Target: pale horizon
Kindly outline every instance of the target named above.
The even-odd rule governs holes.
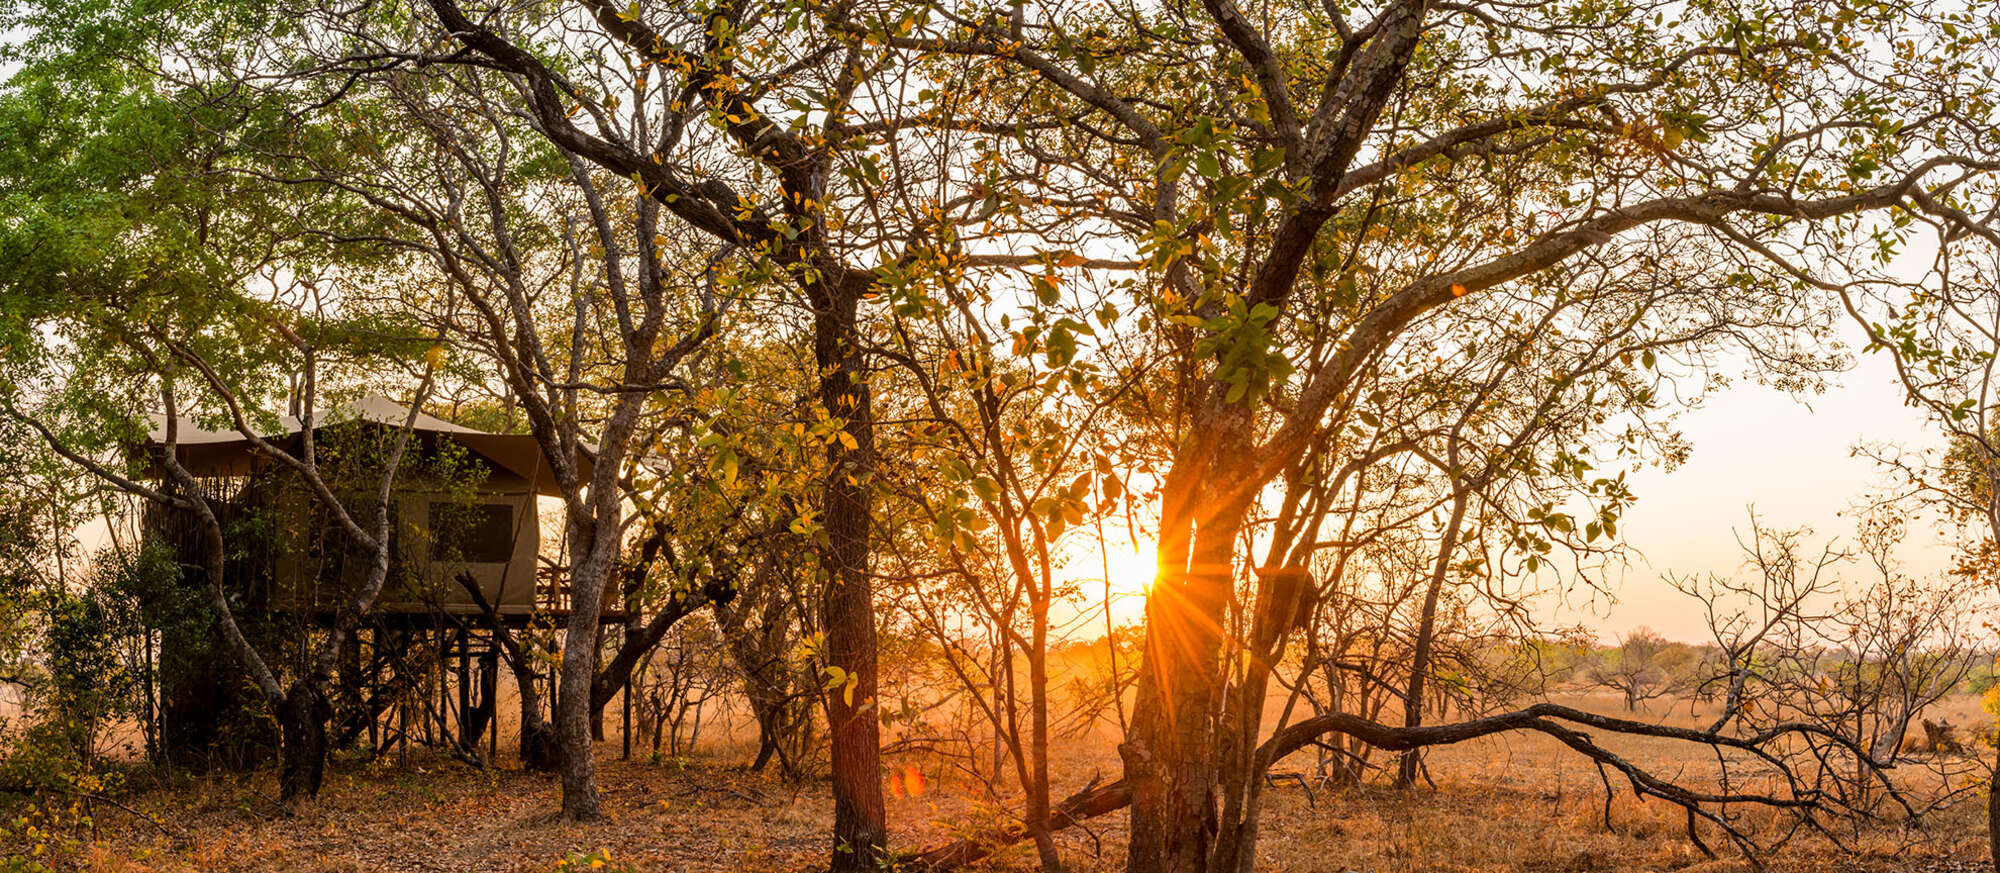
[[[1765,526],[1777,529],[1811,527],[1811,548],[1832,540],[1852,544],[1855,532],[1854,508],[1891,479],[1872,459],[1852,454],[1856,445],[1890,443],[1917,450],[1943,442],[1918,409],[1909,406],[1886,357],[1860,353],[1853,367],[1831,379],[1825,393],[1801,397],[1744,379],[1716,392],[1700,406],[1686,410],[1677,423],[1693,447],[1687,462],[1671,472],[1648,466],[1631,475],[1638,500],[1620,525],[1632,553],[1613,604],[1575,604],[1561,611],[1567,622],[1593,625],[1608,641],[1643,626],[1674,640],[1697,643],[1709,640],[1698,602],[1665,584],[1663,573],[1731,576],[1741,572],[1744,558],[1736,533],[1747,530],[1752,506]],[[1954,546],[1933,517],[1914,518],[1898,555],[1909,575],[1927,579],[1948,570]],[[1842,578],[1860,579],[1857,566],[1842,567]]]

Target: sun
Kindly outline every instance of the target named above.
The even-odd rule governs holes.
[[[1114,589],[1142,595],[1149,591],[1157,574],[1157,550],[1149,543],[1141,543],[1136,546],[1128,542],[1121,548],[1112,548],[1107,556],[1110,560],[1112,585]]]
[[[1149,591],[1157,573],[1157,553],[1152,543],[1141,539],[1135,544],[1130,538],[1104,541],[1100,549],[1090,548],[1077,567],[1081,574],[1093,577],[1101,585],[1107,585],[1113,597],[1144,597]]]
[[[1065,542],[1061,573],[1067,583],[1074,586],[1074,606],[1083,613],[1099,616],[1095,621],[1107,618],[1118,625],[1143,622],[1145,605],[1157,572],[1155,543],[1147,529],[1107,525],[1100,536],[1077,536]]]

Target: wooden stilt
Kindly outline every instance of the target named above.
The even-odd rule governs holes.
[[[471,662],[467,629],[462,626],[458,629],[457,653],[459,705],[458,712],[458,732],[460,745],[470,753],[478,738],[469,735],[467,728],[474,720],[470,718],[471,708],[471,685],[470,676]]]
[[[407,683],[406,693],[399,695],[397,704],[399,727],[396,740],[400,753],[407,759],[411,738],[409,719],[409,710],[410,700],[418,691],[411,680],[415,677],[401,677],[403,663],[399,661],[399,679]],[[403,650],[407,651],[411,636],[410,632],[405,631],[398,634],[399,642],[403,643]]]
[[[381,669],[378,663],[374,665],[367,680],[369,686],[368,695],[371,704],[366,715],[370,749],[378,755],[382,750],[379,724],[380,714],[371,703],[379,699],[381,694]],[[371,663],[379,656],[381,642],[377,631],[370,629],[369,635]]]
[[[433,684],[429,687],[434,696],[432,702],[436,716],[428,721],[434,725],[433,745],[440,747],[449,742],[450,737],[446,720],[450,717],[451,701],[449,690],[450,674],[448,664],[448,638],[442,627],[431,631],[436,658],[436,664],[432,672]]]
[[[485,718],[488,747],[487,762],[491,762],[497,759],[498,718],[497,712],[498,662],[498,646],[490,640],[480,663],[480,673],[482,705],[485,711]]]

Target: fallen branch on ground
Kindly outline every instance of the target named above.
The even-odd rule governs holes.
[[[1552,703],[1539,703],[1520,710],[1459,723],[1412,727],[1393,727],[1341,712],[1317,716],[1280,729],[1259,748],[1255,778],[1262,778],[1276,762],[1328,734],[1344,734],[1389,752],[1455,744],[1507,732],[1532,731],[1547,734],[1596,763],[1622,773],[1637,795],[1658,797],[1685,808],[1688,814],[1688,835],[1697,847],[1712,855],[1695,830],[1697,821],[1706,821],[1720,828],[1745,855],[1752,858],[1757,845],[1713,808],[1744,803],[1799,812],[1804,824],[1832,837],[1811,813],[1826,805],[1827,795],[1799,780],[1785,763],[1763,747],[1779,739],[1800,737],[1825,743],[1855,757],[1914,818],[1917,814],[1882,772],[1888,767],[1850,739],[1816,724],[1782,723],[1752,735],[1738,736],[1606,716]],[[1689,788],[1653,774],[1597,744],[1582,728],[1623,735],[1661,738],[1747,752],[1785,775],[1790,795],[1708,792]],[[1032,835],[1024,823],[989,828],[921,851],[908,863],[911,869],[937,873],[969,865]],[[1128,780],[1101,785],[1094,781],[1052,809],[1047,829],[1052,833],[1130,805],[1132,793]]]
[[[1028,829],[1019,823],[982,830],[966,837],[922,851],[909,862],[909,869],[937,873],[962,867],[983,859],[1008,846],[1028,838]],[[1052,832],[1062,830],[1086,820],[1124,808],[1131,803],[1131,787],[1124,779],[1102,786],[1095,779],[1081,790],[1060,802],[1051,812],[1048,830]]]

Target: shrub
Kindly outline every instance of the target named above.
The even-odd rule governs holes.
[[[613,861],[608,850],[600,848],[587,853],[574,853],[558,862],[554,869],[555,873],[632,873],[632,867]]]

